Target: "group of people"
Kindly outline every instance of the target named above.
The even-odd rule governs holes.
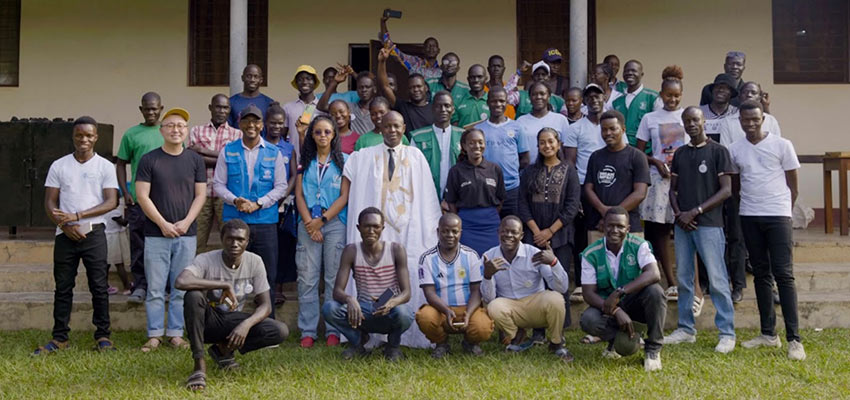
[[[299,346],[310,349],[318,338],[320,314],[329,347],[347,339],[346,359],[363,356],[384,341],[384,356],[393,361],[404,358],[399,346],[431,348],[435,359],[450,353],[449,334],[462,334],[462,350],[478,356],[495,329],[507,351],[520,352],[542,343],[560,360],[572,361],[562,331],[571,324],[570,297],[588,303],[579,321],[587,342],[607,341],[603,356],[615,359],[636,352],[643,340],[646,371],[660,370],[662,345],[694,341],[705,288],[717,311],[718,353],[735,349],[734,303],[741,301],[746,261],[753,267],[762,334],[742,345],[782,347],[775,331],[773,284],[777,286],[791,359],[805,359],[798,328],[791,250],[791,210],[797,194],[796,171],[799,166],[791,141],[781,138],[777,120],[766,113],[768,98],[757,83],[743,81],[744,53],[728,52],[722,73],[703,89],[703,105],[682,107],[683,70],[675,65],[664,69],[659,93],[642,85],[643,67],[637,59],[626,62],[619,82],[619,59],[612,55],[593,67],[586,88],[567,88],[559,74],[561,53],[549,48],[537,64],[525,63],[505,83],[503,58],[497,55],[468,69],[467,85],[457,79],[461,59],[453,52],[441,56],[437,39],[426,39],[423,58],[403,53],[389,38],[386,12],[381,21],[383,48],[378,55],[377,76],[345,66],[325,69],[321,78],[312,66],[300,65],[291,80],[298,98],[282,105],[260,92],[264,72],[249,64],[241,74],[245,89],[231,98],[219,93],[210,99],[210,121],[190,128],[188,112],[180,108],[165,110],[157,93],[145,93],[139,108],[145,121],[123,134],[116,167],[93,152],[98,127],[91,117],[79,117],[73,128],[74,153],[56,161],[48,174],[45,209],[57,226],[55,253],[56,289],[53,339],[35,353],[51,353],[67,346],[71,296],[78,261],[83,259],[93,296],[97,349],[110,350],[103,215],[117,206],[121,188],[130,228],[134,287],[129,300],[145,303],[148,340],[140,349],[152,352],[162,344],[191,349],[196,364],[186,386],[196,391],[206,386],[204,349],[221,369],[237,368],[233,354],[277,345],[290,334],[287,325],[275,320],[274,303],[285,300],[279,284],[297,281]],[[408,71],[408,93],[398,93],[396,77],[387,73],[387,62],[400,62]],[[667,300],[678,298],[678,329],[664,337]],[[209,251],[207,241],[216,220],[223,248]],[[355,78],[356,91],[335,93],[348,78]],[[533,77],[520,91],[518,82],[524,70]],[[241,311],[253,297],[253,312]],[[321,80],[327,90],[316,94]]]

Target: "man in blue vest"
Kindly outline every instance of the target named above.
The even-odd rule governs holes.
[[[645,323],[648,329],[648,336],[645,342],[645,354],[644,367],[647,372],[662,369],[660,354],[662,345],[667,303],[663,290],[659,284],[660,275],[656,261],[649,244],[642,238],[629,234],[629,214],[623,207],[615,206],[608,209],[604,217],[605,236],[590,245],[582,254],[582,268],[581,277],[583,298],[589,306],[581,317],[580,325],[585,332],[608,342],[610,346],[602,353],[605,358],[619,358],[621,354],[614,351],[614,340],[618,330],[623,330],[632,340],[636,335],[632,320]]]
[[[247,250],[257,254],[262,258],[271,288],[270,298],[275,298],[273,293],[277,267],[278,243],[277,233],[278,213],[278,200],[285,194],[287,187],[285,163],[277,147],[263,139],[260,134],[263,129],[263,113],[255,106],[249,105],[240,112],[239,127],[243,134],[241,139],[233,141],[227,144],[217,158],[213,184],[216,195],[224,200],[223,217],[224,222],[237,218],[247,223],[250,228],[250,238]],[[273,310],[270,317],[274,318]]]

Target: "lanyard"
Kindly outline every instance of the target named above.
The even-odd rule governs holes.
[[[324,164],[320,163],[317,157],[317,166],[316,170],[317,180],[317,187],[321,188],[321,183],[325,174],[329,168],[330,160],[328,160],[328,163]]]

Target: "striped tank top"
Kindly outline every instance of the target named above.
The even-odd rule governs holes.
[[[356,247],[357,251],[354,266],[354,277],[358,294],[357,299],[364,302],[377,300],[388,287],[397,295],[400,290],[392,255],[392,242],[384,242],[384,246],[383,253],[379,261],[374,265],[367,262],[363,254],[362,246],[362,242],[359,242]]]

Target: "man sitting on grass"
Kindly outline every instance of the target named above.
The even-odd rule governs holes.
[[[207,351],[220,368],[228,370],[239,367],[232,354],[237,349],[244,354],[251,351],[280,344],[287,338],[289,331],[284,323],[268,318],[272,308],[268,283],[262,259],[256,254],[245,251],[250,237],[249,226],[240,219],[231,219],[224,224],[221,231],[222,249],[212,251],[198,255],[191,264],[182,271],[175,281],[175,288],[186,291],[184,298],[184,315],[194,361],[194,371],[187,380],[187,388],[196,392],[206,388],[206,366],[204,356],[204,343],[213,343]],[[253,313],[241,312],[246,296],[251,294],[256,296],[256,307]]]
[[[432,353],[432,357],[438,359],[451,352],[447,334],[463,334],[462,348],[469,353],[478,356],[484,354],[478,344],[490,338],[494,328],[494,324],[481,303],[480,284],[482,279],[481,262],[477,254],[473,249],[459,244],[462,230],[462,223],[458,214],[446,213],[440,218],[438,228],[439,241],[437,246],[428,250],[420,257],[418,270],[420,285],[425,294],[428,304],[422,306],[415,316],[417,324],[428,339],[437,345]]]
[[[582,315],[580,323],[582,330],[591,335],[599,337],[610,344],[602,355],[608,358],[619,358],[620,354],[614,351],[614,340],[618,330],[624,330],[632,340],[635,335],[632,319],[648,324],[648,337],[645,343],[646,356],[644,366],[646,371],[661,370],[660,352],[662,345],[667,300],[659,283],[660,274],[649,244],[643,239],[629,233],[629,215],[624,207],[615,206],[608,209],[603,218],[605,236],[591,244],[582,254],[581,282],[583,298],[589,306]]]
[[[369,333],[387,334],[387,343],[384,354],[388,361],[394,362],[404,358],[400,348],[401,336],[410,326],[413,320],[413,313],[407,304],[411,296],[406,252],[402,244],[380,240],[384,227],[384,216],[376,207],[368,207],[359,213],[357,227],[362,241],[347,245],[343,251],[333,291],[333,300],[325,303],[322,309],[322,313],[326,322],[341,332],[349,342],[349,346],[342,354],[343,358],[348,360],[356,356],[360,357],[368,355],[365,345],[369,338]],[[349,296],[345,291],[352,271],[357,291],[357,296]],[[393,295],[388,299],[384,298],[390,290]]]

